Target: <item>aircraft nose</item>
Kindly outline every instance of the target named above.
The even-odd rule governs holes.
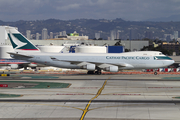
[[[174,63],[176,62],[173,60],[166,60],[168,61],[163,61],[164,65],[169,66],[173,64]]]
[[[174,64],[176,62],[173,60],[171,60],[167,63],[170,65]]]

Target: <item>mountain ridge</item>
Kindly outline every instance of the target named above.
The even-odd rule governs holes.
[[[120,18],[118,18],[113,20],[101,19],[85,19],[65,20],[53,19],[41,20],[27,21],[21,20],[14,22],[5,22],[1,20],[0,21],[0,25],[7,25],[11,26],[18,27],[18,29],[22,34],[26,35],[26,30],[31,30],[32,35],[33,34],[39,33],[41,34],[43,28],[47,28],[48,30],[48,35],[50,31],[51,32],[54,32],[52,33],[57,34],[62,31],[66,31],[67,33],[71,33],[75,31],[78,33],[89,36],[91,39],[95,38],[95,33],[99,32],[100,33],[102,38],[106,39],[111,36],[110,35],[110,30],[115,30],[119,32],[120,34],[121,39],[129,39],[131,29],[132,30],[136,30],[135,34],[138,34],[140,40],[141,39],[145,37],[145,31],[152,31],[153,33],[154,38],[156,37],[160,38],[165,34],[172,34],[174,30],[175,31],[180,31],[180,22],[161,22],[141,21],[126,21]]]

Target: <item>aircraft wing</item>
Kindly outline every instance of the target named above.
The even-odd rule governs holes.
[[[122,63],[115,64],[111,63],[98,62],[84,61],[80,61],[66,60],[60,60],[54,57],[49,57],[54,61],[59,61],[70,62],[71,64],[75,64],[79,66],[81,66],[89,64],[94,64],[101,68],[103,68],[111,66],[125,67],[129,65],[130,64]]]
[[[26,55],[15,53],[7,52],[8,54],[13,55],[16,57],[21,57],[30,58],[34,58],[31,56]]]

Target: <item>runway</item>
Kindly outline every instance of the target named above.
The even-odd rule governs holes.
[[[141,119],[139,120],[156,119],[179,119],[180,109],[180,75],[160,75],[156,76],[152,75],[87,75],[72,75],[64,76],[51,75],[57,77],[56,79],[34,79],[26,78],[22,78],[22,76],[10,76],[15,79],[11,80],[10,78],[5,81],[22,81],[21,87],[11,88],[1,88],[1,94],[9,94],[20,95],[20,97],[0,97],[0,118],[3,119],[8,118],[8,120],[15,119],[24,119],[29,120],[33,119],[40,120],[54,120],[58,119],[63,120],[104,120],[104,119],[108,120]],[[22,87],[23,81],[34,82],[44,82],[63,83],[70,84],[70,86],[63,88],[53,88],[49,87],[45,88],[37,88],[31,89]],[[6,80],[1,77],[0,82]]]

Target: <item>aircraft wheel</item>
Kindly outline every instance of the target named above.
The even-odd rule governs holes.
[[[95,74],[100,75],[101,75],[101,71],[95,71]]]
[[[101,75],[101,71],[98,71],[98,74]]]
[[[154,75],[157,75],[157,72],[154,72]]]
[[[94,74],[94,71],[88,71],[87,74]]]

